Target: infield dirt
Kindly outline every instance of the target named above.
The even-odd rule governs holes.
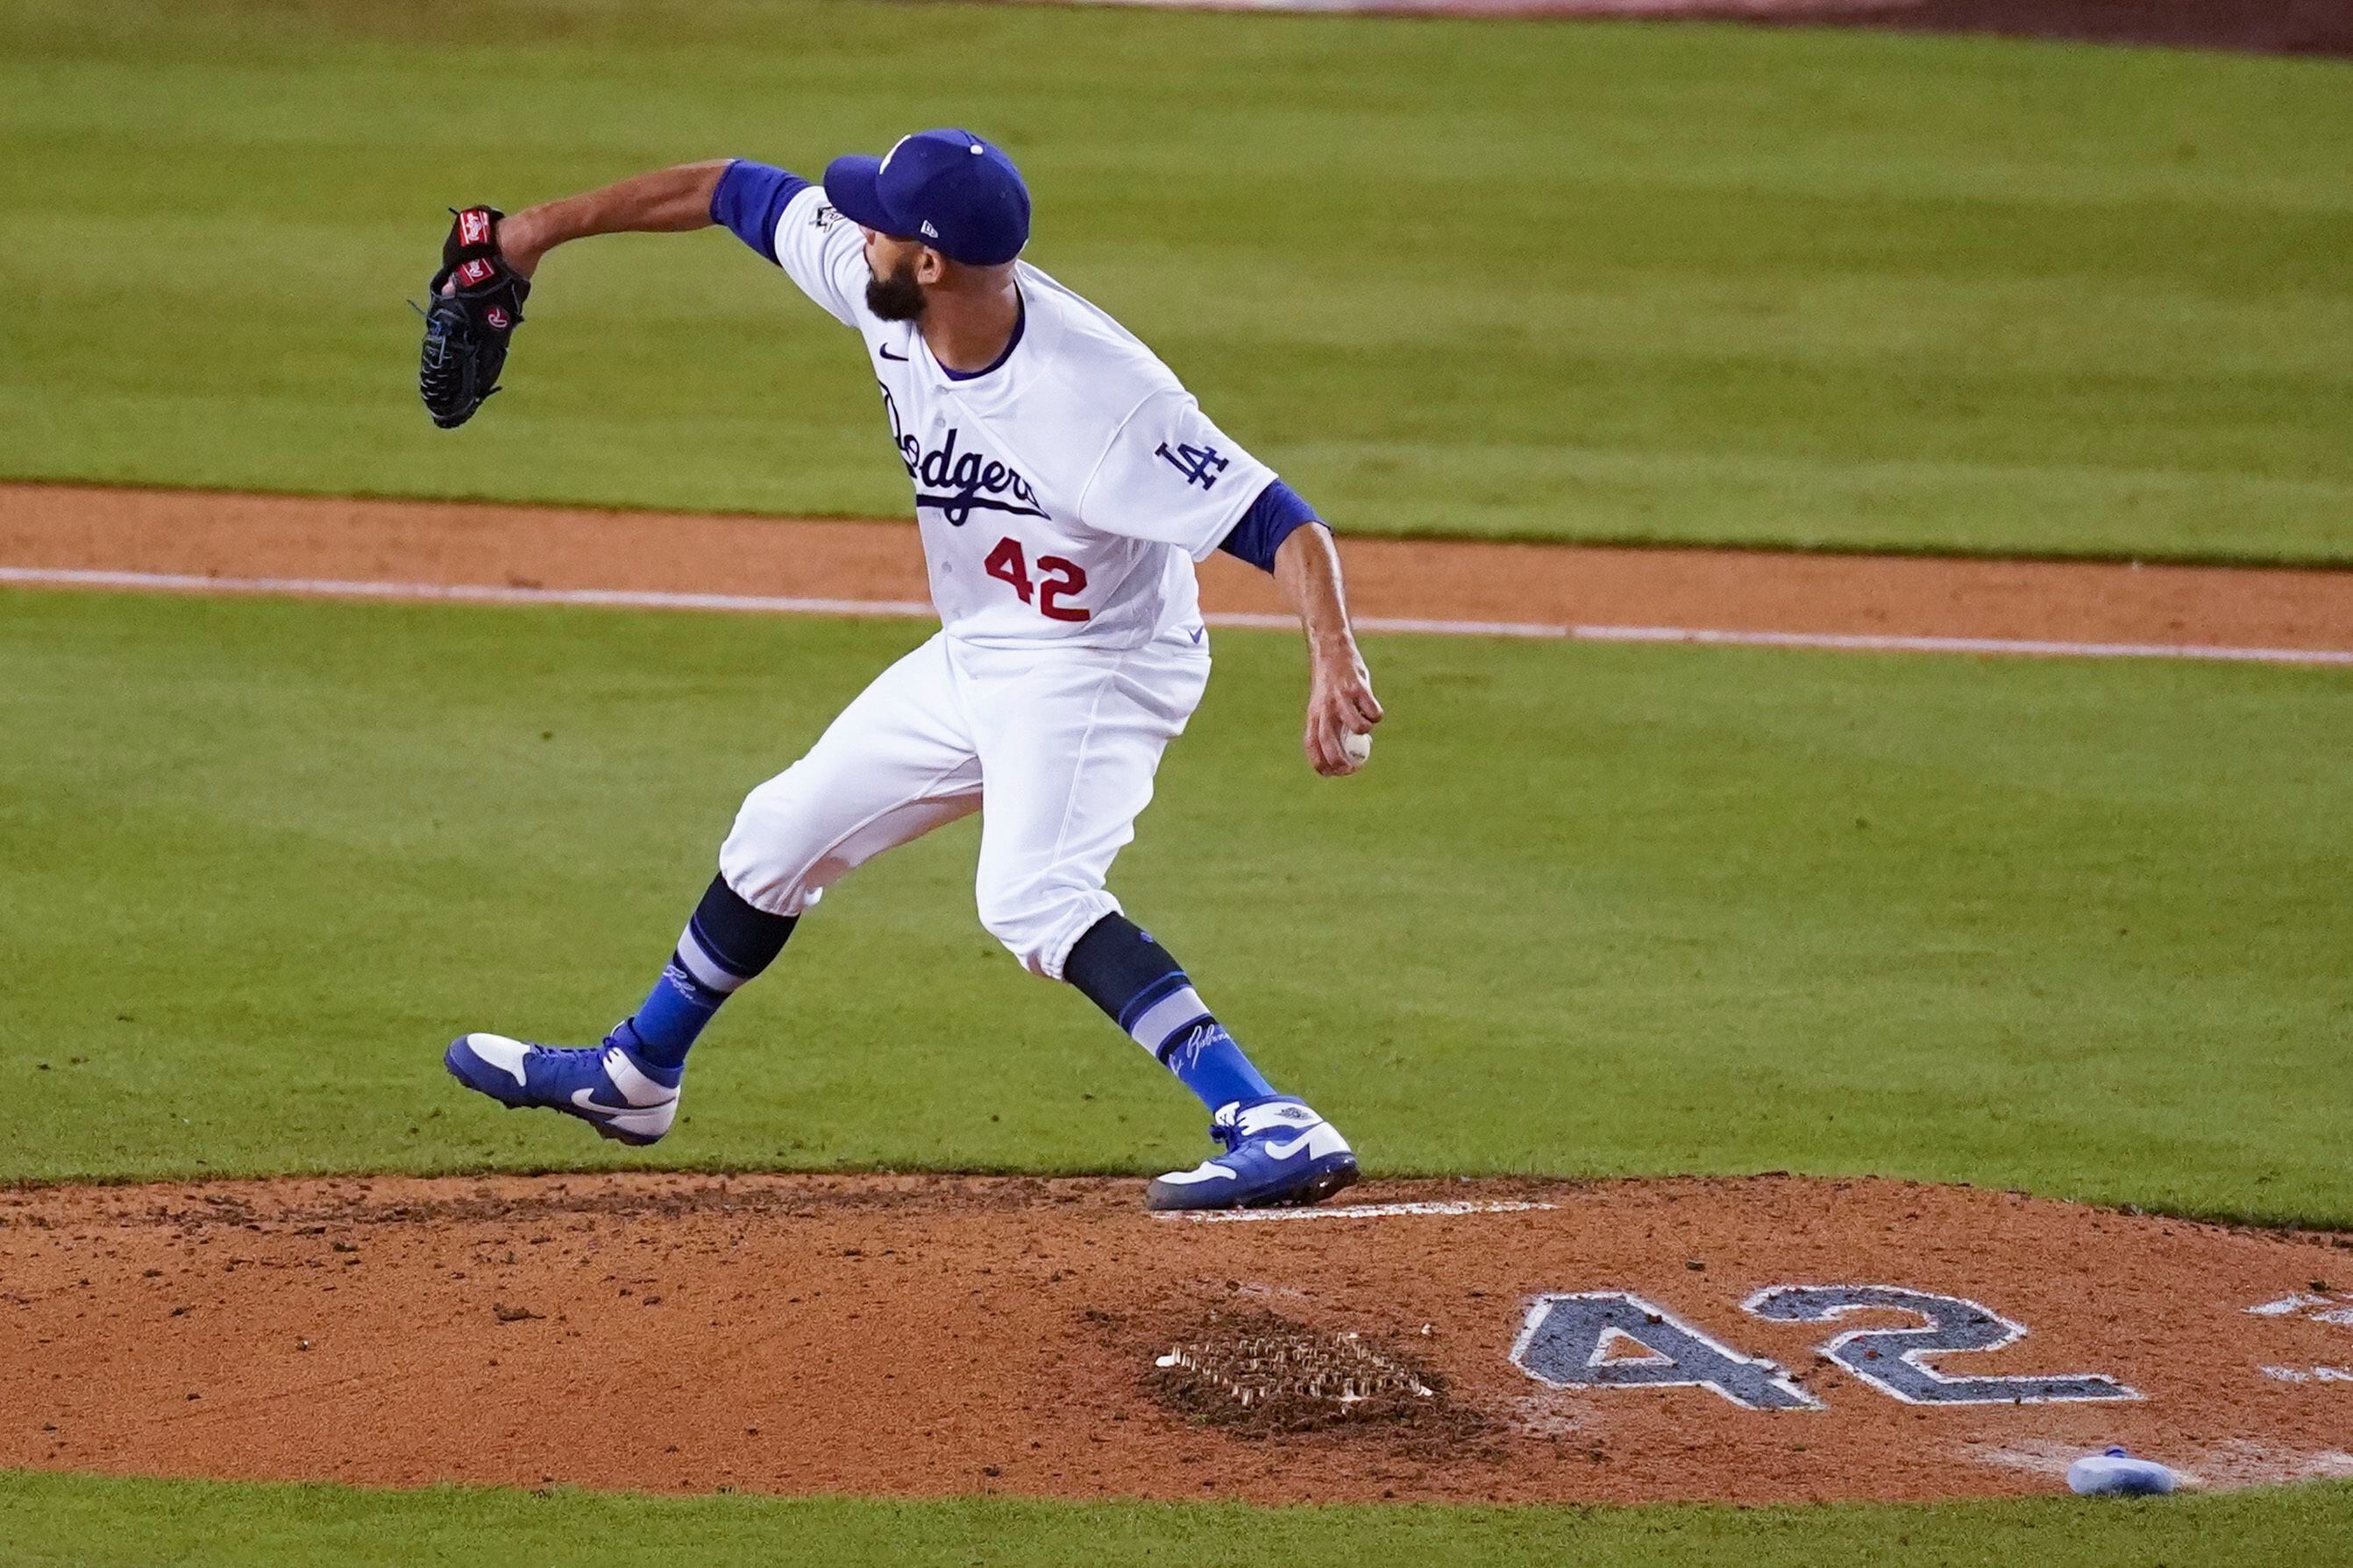
[[[2038,639],[2340,651],[2353,648],[2353,571],[1809,554],[1761,551],[1588,547],[1347,537],[1344,545],[1351,600],[1358,615],[1479,622],[1599,623],[1744,631]],[[301,579],[391,584],[769,595],[919,605],[927,595],[921,546],[907,522],[820,521],[607,510],[0,483],[0,567],[182,574],[206,579]],[[1229,557],[1214,553],[1202,568],[1204,603],[1213,611],[1281,615],[1284,606],[1270,578]]]
[[[2353,52],[2353,13],[2337,0],[1359,0],[1339,8],[1431,14],[1669,20],[1732,20],[1750,23],[1876,28],[2270,53],[2341,56]],[[1246,5],[1250,0],[1172,0],[1175,5]]]
[[[2168,1458],[2210,1486],[2353,1473],[2353,1378],[2283,1380],[2280,1369],[2353,1361],[2353,1238],[2244,1232],[1966,1188],[1793,1179],[1381,1184],[1346,1194],[1361,1203],[1525,1204],[1513,1210],[1202,1220],[1143,1214],[1137,1182],[920,1177],[613,1175],[35,1189],[0,1194],[0,1374],[13,1393],[0,1427],[0,1467],[403,1485],[437,1481],[788,1493],[1343,1500],[1551,1500],[1916,1499],[2049,1491],[2069,1456],[2115,1441]],[[1917,1322],[1882,1309],[1812,1325],[1764,1321],[1741,1304],[1767,1286],[1891,1284],[1973,1300],[2029,1331],[2007,1349],[1927,1358],[1957,1376],[2104,1373],[2139,1397],[2096,1404],[1922,1405],[1901,1403],[1815,1353],[1835,1331]],[[1344,1417],[1286,1432],[1229,1420],[1171,1386],[1158,1358],[1228,1321],[1354,1334],[1437,1387],[1427,1411]],[[1747,1410],[1705,1387],[1551,1388],[1513,1363],[1513,1344],[1545,1292],[1628,1291],[1743,1355],[1778,1361],[1820,1409]]]

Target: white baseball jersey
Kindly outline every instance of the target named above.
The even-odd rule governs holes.
[[[913,480],[932,598],[951,637],[983,647],[1134,647],[1171,632],[1200,638],[1195,565],[1224,540],[1275,475],[1214,426],[1159,358],[1104,312],[1029,263],[1016,263],[1024,311],[1019,335],[997,366],[970,376],[951,375],[931,353],[915,322],[884,321],[867,309],[862,234],[811,185],[785,205],[773,239],[781,268],[813,300],[863,337],[902,463]]]

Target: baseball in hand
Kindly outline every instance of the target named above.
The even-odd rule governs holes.
[[[1344,736],[1343,752],[1352,768],[1360,768],[1368,761],[1372,745],[1371,734],[1350,731]]]

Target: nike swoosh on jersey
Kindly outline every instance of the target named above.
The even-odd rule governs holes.
[[[905,363],[910,359],[908,355],[892,353],[886,346],[878,346],[878,354],[886,359]]]

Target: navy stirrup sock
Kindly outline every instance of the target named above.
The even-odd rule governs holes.
[[[654,1078],[675,1086],[693,1042],[729,995],[764,971],[777,957],[797,922],[797,917],[770,914],[750,905],[715,877],[696,908],[667,966],[639,1009],[614,1031],[614,1037]]]
[[[1122,915],[1113,914],[1094,924],[1075,944],[1063,964],[1063,976],[1166,1067],[1213,1111],[1232,1101],[1263,1099],[1275,1091],[1204,1004],[1174,958],[1149,935]]]

